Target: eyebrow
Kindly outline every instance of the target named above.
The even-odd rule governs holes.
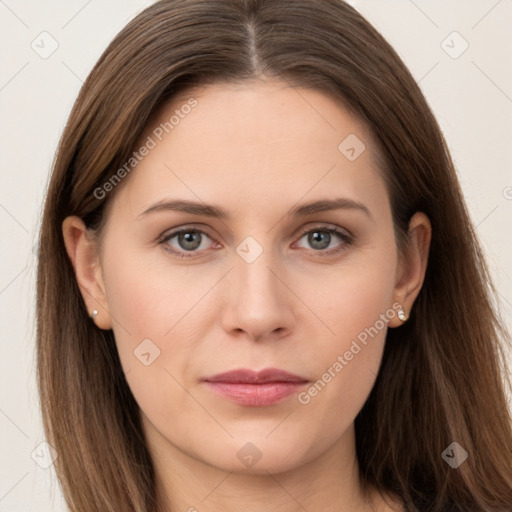
[[[188,200],[162,200],[148,208],[138,215],[138,218],[154,212],[169,211],[177,211],[190,214],[211,217],[223,220],[229,218],[229,214],[221,208],[217,206]],[[334,199],[326,199],[314,201],[294,207],[288,212],[287,216],[304,216],[326,211],[341,209],[361,211],[373,221],[375,221],[368,207],[362,203],[346,198],[336,198]]]

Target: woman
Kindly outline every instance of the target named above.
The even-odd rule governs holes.
[[[172,0],[163,0],[146,9],[125,27],[106,50],[84,83],[60,142],[49,187],[41,230],[37,301],[39,385],[46,436],[59,455],[55,465],[70,511],[264,510],[353,511],[512,511],[512,428],[506,401],[504,345],[510,338],[493,306],[494,291],[442,134],[415,81],[391,47],[353,8],[338,0]]]

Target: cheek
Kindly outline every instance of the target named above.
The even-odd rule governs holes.
[[[333,343],[336,349],[343,348],[348,341],[354,338],[366,328],[371,326],[379,319],[381,315],[391,308],[395,282],[396,254],[393,247],[380,250],[373,248],[346,265],[342,264],[330,274],[329,278],[325,279],[321,294],[316,291],[316,300],[314,290],[304,290],[303,294],[315,301],[312,306],[322,314],[325,322],[334,332],[332,338],[339,340],[339,344]]]
[[[184,382],[190,370],[190,360],[194,358],[196,345],[205,337],[199,331],[210,323],[204,321],[206,300],[205,296],[219,278],[210,271],[199,272],[191,267],[173,266],[164,259],[139,258],[135,250],[132,255],[127,253],[118,258],[105,259],[104,266],[105,285],[107,290],[109,309],[112,318],[115,341],[122,366],[133,394],[143,410],[151,410],[163,404],[171,403],[183,411],[187,404],[180,403],[181,389],[178,382]],[[116,255],[115,249],[111,254]]]
[[[109,308],[112,318],[115,341],[122,367],[132,394],[143,412],[151,418],[164,417],[177,419],[179,415],[173,416],[174,412],[185,413],[190,406],[178,382],[183,382],[183,375],[187,371],[191,348],[186,337],[175,335],[181,328],[180,320],[186,312],[186,305],[199,293],[188,292],[191,288],[177,270],[171,274],[147,261],[125,254],[122,258],[105,262],[105,285],[107,290]]]
[[[343,411],[342,415],[332,414],[326,420],[334,430],[345,428],[355,417],[364,404],[374,384],[380,365],[389,321],[395,316],[396,312],[392,305],[395,271],[395,251],[391,249],[374,254],[357,267],[341,269],[337,276],[330,281],[325,293],[318,297],[312,307],[323,314],[322,319],[331,329],[332,333],[323,337],[323,343],[318,347],[314,358],[317,362],[316,382],[299,397],[299,401],[313,414],[323,416],[322,411],[330,410]]]
[[[137,258],[135,254],[105,264],[105,283],[108,294],[108,302],[114,325],[114,332],[126,335],[127,331],[133,339],[152,337],[161,338],[171,331],[174,327],[214,284],[214,276],[204,273],[200,276],[196,271],[168,263],[165,259],[159,258],[155,265],[155,258]]]

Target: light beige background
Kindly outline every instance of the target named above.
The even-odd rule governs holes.
[[[44,192],[57,142],[82,82],[111,39],[128,21],[151,2],[147,0],[25,0],[0,0],[0,139],[2,146],[0,165],[0,236],[1,244],[0,277],[1,352],[0,361],[0,512],[44,512],[65,510],[55,478],[48,453],[39,446],[44,439],[39,415],[34,366],[34,316],[35,262],[34,247]],[[510,331],[512,320],[512,244],[511,240],[512,196],[512,0],[361,0],[352,2],[394,46],[420,84],[441,125],[450,146],[469,208],[498,286],[500,303]],[[40,53],[51,50],[52,38],[59,46],[51,55],[41,58]]]

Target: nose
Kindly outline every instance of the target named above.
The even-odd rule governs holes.
[[[290,290],[289,275],[271,254],[271,251],[265,251],[253,262],[249,263],[235,253],[234,267],[227,277],[227,282],[223,285],[228,287],[225,296],[227,300],[223,314],[223,326],[226,332],[239,336],[244,332],[246,337],[254,341],[263,341],[269,339],[279,339],[289,334],[295,322],[294,307],[294,294]]]

